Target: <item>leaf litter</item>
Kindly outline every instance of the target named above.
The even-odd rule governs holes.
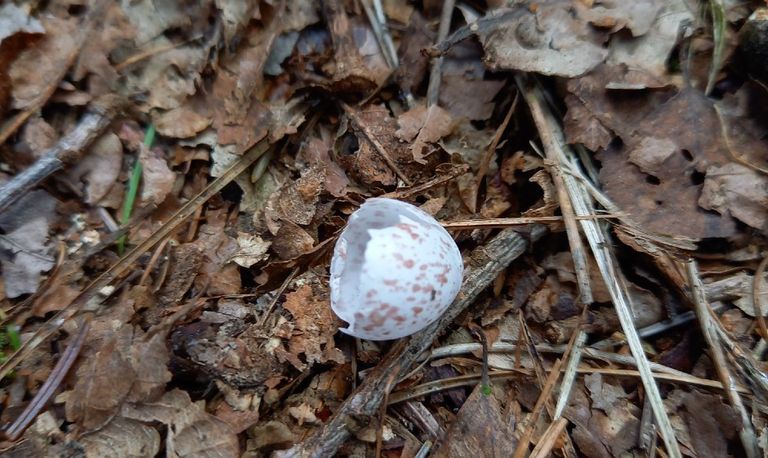
[[[765,239],[768,222],[765,104],[768,97],[751,41],[761,32],[765,8],[722,1],[723,16],[691,2],[540,1],[463,4],[441,16],[442,2],[293,0],[282,2],[52,2],[0,6],[0,115],[0,188],[14,201],[0,212],[0,372],[0,418],[6,426],[1,449],[21,455],[150,456],[367,456],[544,455],[597,457],[656,453],[714,456],[764,454],[767,441],[761,380],[765,377]],[[328,265],[333,245],[348,218],[367,198],[387,195],[414,203],[443,223],[448,221],[470,272],[493,261],[473,255],[505,227],[515,226],[521,239],[534,232],[531,218],[548,230],[470,297],[473,306],[429,335],[404,338],[442,355],[383,374],[401,343],[359,341],[337,331],[345,325],[329,306]],[[588,230],[595,219],[614,236],[605,247],[620,268],[620,280],[652,377],[648,386],[618,306],[613,280],[602,275],[604,256],[581,251],[574,229]],[[141,163],[135,214],[122,228],[118,223],[135,163]],[[459,349],[474,344],[473,323],[480,323],[492,351],[487,359]],[[16,186],[21,173],[53,159],[42,154],[53,149],[58,173],[41,170],[31,184]],[[699,323],[693,311],[700,282],[712,317]],[[533,92],[545,93],[543,104],[557,122],[542,124]],[[110,118],[98,131],[81,122],[95,112]],[[61,139],[73,133],[89,140],[78,153]],[[552,138],[570,155],[566,162],[551,161]],[[584,217],[574,209],[583,198],[600,210]],[[696,259],[700,279],[686,278],[685,259]],[[141,142],[151,125],[159,135],[151,149]],[[588,197],[560,188],[576,178]],[[125,233],[128,251],[122,260],[114,241]],[[451,19],[448,37],[436,43],[440,23]],[[463,287],[469,292],[480,280],[469,275]],[[482,370],[489,370],[490,386],[478,382]],[[70,366],[56,363],[70,354],[77,356]],[[439,88],[429,104],[427,88]],[[660,407],[649,390],[661,393]]]

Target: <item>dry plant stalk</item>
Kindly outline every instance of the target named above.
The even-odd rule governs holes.
[[[618,315],[623,330],[627,338],[627,342],[634,357],[645,389],[648,396],[668,454],[671,458],[678,458],[682,455],[669,419],[665,410],[660,393],[633,322],[630,299],[622,273],[617,267],[615,257],[611,250],[611,244],[605,230],[596,221],[582,220],[580,222]],[[545,104],[543,94],[538,87],[529,85],[522,77],[517,77],[518,84],[526,99],[539,132],[547,156],[557,158],[557,163],[570,165],[574,163],[574,153],[567,147],[562,130],[552,114]],[[575,214],[579,216],[594,214],[588,192],[583,183],[586,179],[577,180],[571,175],[562,174],[563,183],[568,189]],[[578,167],[571,167],[571,173],[580,174]]]
[[[704,292],[703,284],[699,276],[695,261],[691,259],[686,262],[686,270],[691,290],[691,296],[702,331],[705,340],[710,350],[712,362],[718,377],[726,390],[726,394],[732,407],[739,413],[742,424],[742,428],[739,433],[742,444],[749,458],[755,458],[761,455],[753,427],[740,396],[735,389],[735,380],[731,373],[712,318],[709,309]]]

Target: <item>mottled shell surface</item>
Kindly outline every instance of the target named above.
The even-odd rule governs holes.
[[[386,340],[400,338],[417,332],[438,319],[458,294],[463,279],[463,262],[459,249],[451,236],[433,217],[411,204],[387,198],[371,198],[351,215],[335,246],[330,269],[331,306],[334,312],[349,325],[341,331],[357,337],[372,340]]]

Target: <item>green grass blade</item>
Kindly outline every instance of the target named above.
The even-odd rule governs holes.
[[[120,224],[124,224],[130,219],[135,203],[141,179],[142,171],[142,166],[137,157],[133,167],[122,209],[120,220]],[[150,124],[145,134],[143,145],[149,149],[154,141],[156,131],[154,125]],[[124,235],[117,241],[118,249],[118,253],[122,255],[125,248],[126,236]]]

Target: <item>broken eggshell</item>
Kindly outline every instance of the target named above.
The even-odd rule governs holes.
[[[387,198],[370,198],[351,215],[335,246],[330,269],[331,307],[338,316],[349,324],[339,330],[356,337],[372,340],[386,340],[400,338],[417,332],[438,319],[448,307],[459,292],[463,276],[463,262],[459,249],[451,236],[433,217],[411,204]]]

